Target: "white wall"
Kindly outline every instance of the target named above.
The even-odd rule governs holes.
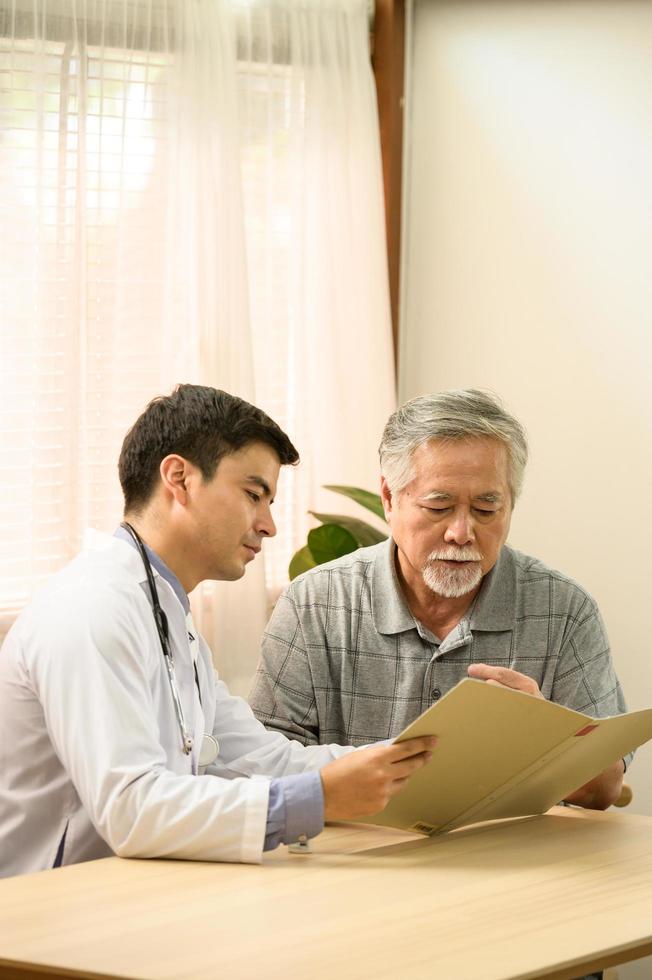
[[[415,0],[408,86],[407,191],[400,391],[401,400],[426,391],[473,385],[495,389],[528,427],[532,456],[524,494],[515,514],[510,542],[579,579],[597,598],[608,626],[617,667],[631,708],[652,706],[652,640],[648,623],[652,602],[652,4],[648,0],[499,2],[491,0]],[[643,748],[628,777],[636,795],[630,811],[652,814],[652,747]],[[651,976],[652,967],[639,965],[621,969],[621,977]]]

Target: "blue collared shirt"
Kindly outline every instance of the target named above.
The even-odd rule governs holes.
[[[304,837],[311,838],[320,833],[324,824],[324,805],[321,779],[318,772],[309,772],[271,779],[270,786],[264,850],[272,850],[282,843],[286,844],[293,843]],[[143,542],[147,556],[153,568],[169,583],[183,607],[186,615],[190,612],[190,600],[177,576],[153,550]],[[136,549],[136,544],[127,530],[120,526],[115,532],[114,536],[126,541]]]

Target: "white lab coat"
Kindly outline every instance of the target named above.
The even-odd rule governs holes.
[[[143,566],[139,553],[124,540],[89,531],[81,554],[46,585],[13,625],[0,654],[0,877],[51,868],[65,831],[64,865],[109,855],[247,862],[260,862],[266,826],[269,778],[318,768],[351,749],[334,746],[305,747],[261,726],[243,699],[232,697],[214,673],[210,652],[169,584],[154,571],[161,604],[168,618],[177,681],[187,725],[196,743],[191,756],[184,755],[159,639],[155,626]],[[197,771],[203,732],[213,733],[220,743],[220,755],[208,771]],[[194,679],[193,657],[196,661],[202,696],[202,708]]]

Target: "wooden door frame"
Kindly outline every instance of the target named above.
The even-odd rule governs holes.
[[[398,341],[400,285],[401,227],[404,85],[406,0],[375,0],[375,13],[372,34],[372,65],[375,78],[379,118],[384,188],[386,233],[391,311],[395,364],[398,369]]]

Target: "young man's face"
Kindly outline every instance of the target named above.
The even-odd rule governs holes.
[[[492,439],[479,438],[459,441],[433,440],[417,449],[412,458],[414,477],[396,496],[391,494],[384,479],[382,493],[387,518],[396,544],[400,575],[411,587],[419,590],[424,583],[430,591],[445,598],[455,598],[476,592],[482,579],[496,562],[509,530],[512,510],[512,500],[509,486],[507,453],[504,445]]]
[[[201,579],[233,581],[242,577],[248,564],[261,549],[263,538],[276,535],[276,528],[271,515],[270,506],[275,496],[280,465],[276,452],[264,443],[254,442],[221,459],[213,478],[197,483],[186,515],[192,524],[191,545],[195,551],[193,558]]]

